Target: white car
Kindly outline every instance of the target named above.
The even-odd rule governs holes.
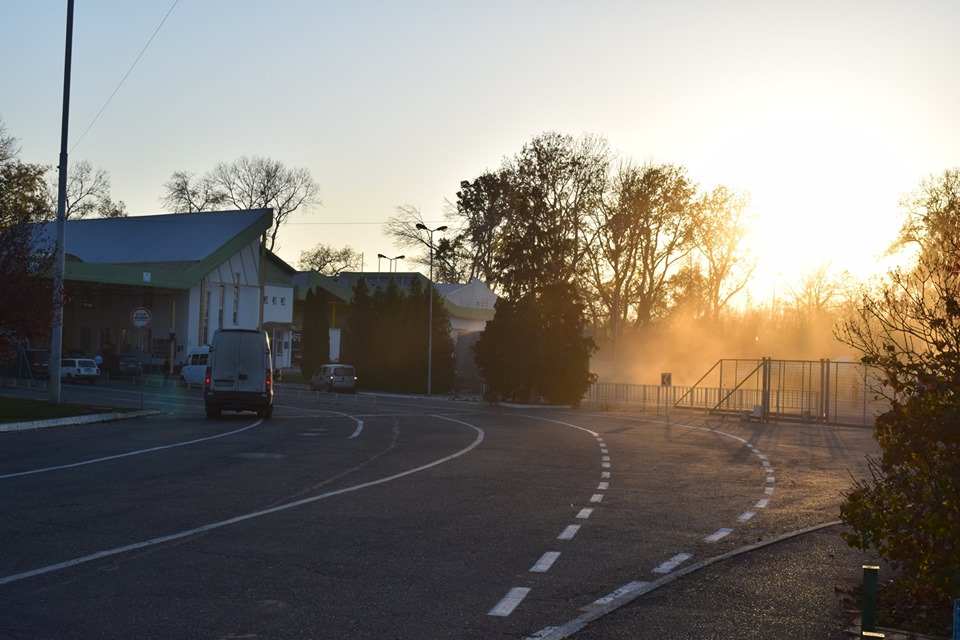
[[[61,370],[60,374],[61,380],[68,382],[76,382],[85,381],[93,385],[100,376],[100,371],[93,359],[77,358],[66,358],[61,361]]]
[[[311,378],[310,383],[310,389],[315,391],[319,390],[337,392],[356,393],[357,381],[356,373],[354,367],[350,365],[336,364],[328,364],[320,367]]]

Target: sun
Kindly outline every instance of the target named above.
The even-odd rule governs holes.
[[[847,272],[862,280],[887,269],[883,254],[896,237],[900,222],[898,202],[910,179],[890,157],[896,153],[886,140],[862,121],[849,118],[843,114],[796,108],[742,120],[717,141],[716,174],[723,177],[717,181],[750,192],[754,221],[748,237],[758,261],[751,292],[755,300],[770,296],[773,288],[798,279],[827,263],[831,273]],[[719,153],[724,150],[722,166]]]

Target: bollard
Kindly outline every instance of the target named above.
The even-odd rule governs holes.
[[[879,566],[867,565],[863,565],[863,584],[862,607],[861,626],[862,634],[865,632],[876,632],[876,620],[877,600],[878,578]],[[861,635],[861,637],[877,637],[875,636]]]

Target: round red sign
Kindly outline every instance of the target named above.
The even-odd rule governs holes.
[[[146,307],[137,307],[130,313],[130,320],[134,327],[139,328],[145,328],[149,326],[152,318],[151,313]]]

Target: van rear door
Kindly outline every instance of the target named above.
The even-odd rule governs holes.
[[[266,380],[269,358],[269,352],[262,333],[251,331],[220,331],[216,339],[216,352],[211,373],[211,388],[216,391],[253,392],[262,392],[266,390]]]

